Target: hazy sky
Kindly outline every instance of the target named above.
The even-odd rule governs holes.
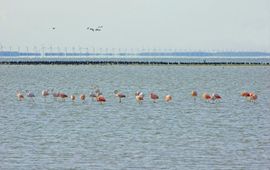
[[[53,46],[67,47],[75,46],[103,48],[165,48],[189,50],[247,50],[270,51],[270,0],[0,0],[0,43],[5,46],[21,47],[30,46],[46,47]],[[85,29],[89,26],[96,27],[103,24],[104,28],[101,32],[92,32]],[[56,30],[51,30],[52,27],[56,27]]]

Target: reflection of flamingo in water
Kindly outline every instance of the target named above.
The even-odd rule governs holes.
[[[119,98],[119,103],[121,103],[121,99],[126,97],[127,96],[117,90],[114,91],[115,96]]]
[[[153,103],[156,103],[156,100],[160,99],[159,98],[159,96],[158,95],[154,93],[150,93],[150,98],[152,99]]]

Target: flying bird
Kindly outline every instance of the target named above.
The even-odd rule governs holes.
[[[95,30],[95,29],[91,27],[87,27],[86,29],[94,32]]]

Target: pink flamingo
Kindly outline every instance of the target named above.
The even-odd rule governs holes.
[[[91,92],[89,96],[93,99],[91,100],[94,101],[94,99],[103,94],[101,92],[99,89],[94,90],[96,91]]]
[[[46,102],[46,98],[49,94],[49,90],[43,90],[42,93],[42,95],[45,99]]]
[[[70,97],[72,101],[75,101],[76,100],[76,96],[75,95],[71,95]]]
[[[42,96],[47,97],[49,94],[49,90],[43,90],[42,92]]]
[[[85,94],[81,94],[80,97],[80,99],[84,102],[86,98]]]
[[[164,99],[165,99],[166,102],[168,102],[172,100],[172,96],[170,95],[166,95]]]
[[[17,98],[20,102],[21,101],[24,99],[24,95],[19,91],[17,89],[16,94]]]
[[[192,91],[191,94],[192,97],[197,97],[197,95],[198,95],[196,91]]]
[[[250,95],[250,93],[245,91],[244,90],[241,94],[242,97],[249,97]]]
[[[257,100],[258,96],[253,92],[249,92],[243,91],[241,94],[241,96],[245,97],[247,100],[254,102]]]
[[[68,97],[69,96],[64,93],[60,93],[58,94],[60,98],[64,101],[66,100],[64,99]]]
[[[100,95],[96,97],[96,101],[100,103],[100,104],[104,104],[102,103],[106,102],[106,100],[104,96]]]
[[[121,99],[126,97],[127,96],[117,90],[114,91],[115,96],[119,98],[119,103],[121,103]]]
[[[222,97],[218,94],[217,93],[213,93],[211,96],[211,100],[216,101],[221,100]]]
[[[142,92],[138,91],[135,93],[136,102],[137,101],[140,105],[142,102],[143,99],[144,101],[144,94]]]
[[[207,101],[209,101],[211,98],[211,96],[207,93],[203,93],[202,98]]]
[[[195,102],[197,96],[198,96],[197,92],[193,90],[191,93],[191,95],[194,99]]]
[[[155,104],[157,99],[158,101],[159,97],[158,95],[154,93],[150,93],[150,97]]]
[[[255,102],[256,101],[258,97],[254,92],[250,92],[248,97],[246,98],[250,101]]]

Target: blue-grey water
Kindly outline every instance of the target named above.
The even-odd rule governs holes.
[[[127,66],[101,66],[97,65],[59,66],[42,65],[30,66],[0,65],[0,92],[1,96],[0,109],[0,169],[118,169],[253,169],[270,169],[270,67],[264,66],[146,66],[131,65]],[[88,98],[84,103],[78,100],[71,102],[70,98],[65,101],[56,101],[50,96],[45,100],[41,95],[41,91],[48,88],[72,94],[78,95],[82,93],[89,94],[93,86],[97,84],[108,101],[102,105]],[[203,92],[218,93],[222,96],[222,101],[215,103],[204,102],[199,96],[194,102],[189,93],[193,90],[197,90],[200,96]],[[34,102],[27,98],[21,102],[16,99],[16,89],[33,91],[36,95]],[[253,91],[258,95],[258,99],[255,103],[247,101],[239,95],[243,90]],[[139,90],[147,94],[142,104],[135,103],[134,93]],[[128,96],[120,104],[113,94],[114,89],[120,90]],[[160,95],[160,100],[156,103],[151,102],[148,96],[152,91]],[[173,98],[172,102],[166,103],[163,99],[166,94],[171,94]]]

